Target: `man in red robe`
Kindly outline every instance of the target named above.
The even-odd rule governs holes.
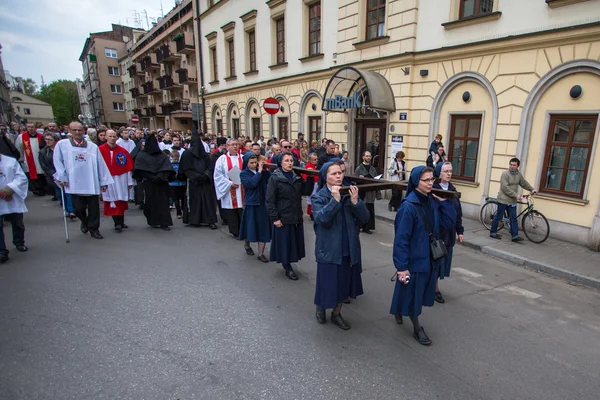
[[[19,135],[14,145],[18,149],[21,155],[20,161],[29,181],[29,187],[35,196],[43,196],[47,194],[46,189],[46,180],[43,170],[39,161],[39,152],[45,145],[43,138],[43,134],[36,132],[35,124],[31,123],[26,123],[27,132]]]

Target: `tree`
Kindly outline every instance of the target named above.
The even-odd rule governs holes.
[[[29,78],[27,78],[23,80],[23,89],[25,94],[30,96],[34,96],[36,93],[38,89],[38,87],[36,83],[33,79]]]
[[[58,80],[46,85],[42,86],[36,96],[39,99],[48,103],[52,106],[53,111],[56,121],[60,125],[64,125],[68,124],[72,121],[77,120],[80,113],[80,107],[77,89],[75,81],[63,80]]]

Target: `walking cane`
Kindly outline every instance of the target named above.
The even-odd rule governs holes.
[[[65,197],[64,188],[62,185],[60,186],[62,199],[63,209],[63,213],[65,230],[66,238],[66,243],[70,243],[67,221],[67,215]]]

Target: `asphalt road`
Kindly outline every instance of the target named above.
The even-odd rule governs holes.
[[[12,251],[10,225],[6,226],[11,260],[0,266],[0,399],[374,399],[598,399],[600,391],[600,293],[531,272],[458,246],[451,278],[440,283],[447,302],[425,310],[421,321],[434,343],[428,348],[420,346],[411,336],[411,323],[398,327],[388,312],[393,288],[391,260],[392,227],[378,222],[376,234],[362,236],[365,295],[343,309],[344,316],[354,328],[344,332],[332,324],[320,325],[315,321],[313,301],[316,267],[313,256],[314,237],[310,221],[306,219],[307,258],[297,265],[301,280],[293,282],[285,278],[281,266],[261,263],[245,254],[242,243],[231,239],[224,230],[184,227],[178,219],[171,233],[148,228],[140,210],[130,211],[126,218],[130,229],[120,234],[113,232],[111,220],[103,216],[101,230],[106,238],[100,242],[80,233],[76,222],[69,223],[72,243],[65,244],[60,206],[46,199],[29,199],[30,213],[25,216],[28,253]]]

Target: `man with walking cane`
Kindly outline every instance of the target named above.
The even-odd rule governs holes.
[[[24,235],[25,229],[23,221],[23,213],[28,211],[24,202],[27,196],[28,186],[28,179],[18,162],[15,158],[3,155],[0,155],[0,263],[6,262],[9,258],[8,256],[9,252],[6,248],[3,227],[5,216],[11,222],[13,234],[13,243],[19,252],[24,252],[28,250],[24,243]]]
[[[106,191],[108,185],[114,182],[103,157],[100,153],[97,145],[84,139],[83,135],[84,131],[82,124],[73,121],[68,127],[73,137],[61,141],[56,145],[53,158],[56,171],[54,178],[67,194],[71,194],[76,216],[81,220],[81,232],[85,234],[89,231],[94,239],[104,239],[99,231],[100,221],[99,198],[100,192]]]

